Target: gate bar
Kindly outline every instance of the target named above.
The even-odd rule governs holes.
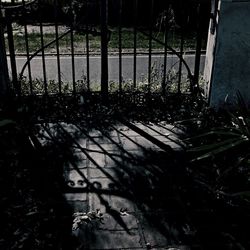
[[[162,94],[165,98],[166,92],[166,83],[167,65],[167,61],[168,43],[168,30],[169,26],[168,22],[169,8],[169,4],[170,3],[166,2],[165,23],[164,32],[164,61],[163,65],[164,65],[163,71],[162,86]]]
[[[119,41],[118,41],[119,43],[119,92],[123,91],[122,90],[122,79],[123,81],[122,76],[122,10],[123,0],[120,0],[119,3],[119,26],[118,30],[119,38],[118,37]]]
[[[40,16],[39,19],[40,17],[40,31],[41,39],[41,43],[42,51],[41,49],[42,57],[42,63],[43,71],[44,85],[45,95],[49,94],[48,93],[47,84],[46,67],[45,57],[44,48],[44,43],[43,30],[42,15],[43,15],[41,7],[41,0],[38,0],[39,8],[40,8],[39,12]]]
[[[71,59],[72,69],[72,73],[73,89],[73,94],[75,97],[76,93],[76,87],[75,72],[75,65],[74,50],[74,36],[73,25],[71,24],[70,40],[71,46]]]
[[[89,1],[86,1],[86,38],[85,36],[86,40],[86,68],[87,74],[86,78],[87,82],[87,91],[90,92],[90,62],[89,55],[90,57],[89,52],[89,23],[88,21],[89,17],[88,12],[89,14]]]
[[[202,40],[202,35],[201,18],[201,4],[199,3],[197,7],[197,12],[198,18],[197,27],[196,44],[195,62],[194,74],[194,78],[193,87],[191,84],[191,92],[199,91],[199,79],[200,61],[201,54]]]
[[[27,25],[25,22],[24,26],[25,36],[25,41],[26,51],[27,61],[29,61],[29,48],[28,35]],[[33,94],[33,87],[32,82],[31,67],[30,62],[28,62],[28,73],[30,88],[30,92],[32,96]],[[27,14],[26,13],[25,10],[25,2],[26,1],[22,0],[23,10],[23,15]]]
[[[56,48],[57,64],[58,78],[59,92],[60,96],[62,94],[61,77],[61,71],[60,56],[59,39],[58,22],[58,0],[54,0],[54,7],[55,23],[55,30],[56,44]]]
[[[104,102],[106,102],[108,97],[108,29],[107,25],[108,7],[107,0],[100,0],[101,2],[101,6],[100,4],[101,10],[101,57],[101,92],[103,99]]]
[[[134,61],[133,76],[133,80],[134,88],[136,88],[136,79],[137,73],[136,75],[137,65],[137,14],[138,4],[138,0],[134,0]]]
[[[179,58],[179,59],[185,67],[187,71],[188,75],[189,78],[192,83],[193,80],[193,75],[187,63],[183,57],[180,52],[177,51],[171,47],[167,45],[166,46],[169,51],[170,51]],[[152,40],[164,46],[165,44],[165,43],[158,39],[154,37],[152,37]],[[149,34],[141,29],[139,31],[146,36],[149,36]]]
[[[87,90],[90,91],[90,61],[89,57],[90,59],[89,50],[89,39],[88,24],[87,25],[86,41],[86,63],[87,79],[86,77],[87,81]]]
[[[183,12],[183,8],[182,10],[181,21],[181,26],[180,31],[181,29],[180,47],[180,55],[182,59],[183,57],[184,41],[184,27]],[[178,94],[181,94],[181,87],[182,71],[182,60],[179,61],[179,66],[178,83]],[[183,5],[181,1],[181,7],[182,9],[183,7]]]
[[[17,91],[17,95],[20,96],[21,94],[21,90],[20,86],[18,82],[17,71],[16,62],[15,51],[14,42],[12,25],[11,20],[11,14],[10,12],[6,10],[6,20],[7,26],[8,42],[9,46],[10,60],[12,75],[12,79],[13,85],[16,91]]]
[[[149,52],[148,63],[148,90],[150,93],[151,87],[151,82],[152,66],[152,44],[153,28],[153,22],[154,6],[154,0],[151,0],[150,3],[151,3],[150,8],[150,22],[149,26],[150,24],[149,31],[149,50],[148,54]]]

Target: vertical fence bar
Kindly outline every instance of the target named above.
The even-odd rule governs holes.
[[[168,48],[167,50],[168,42],[168,30],[169,26],[168,22],[169,8],[169,3],[166,3],[165,19],[164,26],[164,55],[163,70],[162,87],[162,94],[165,98],[166,94],[166,84],[167,66],[167,58]]]
[[[107,25],[108,7],[107,0],[100,0],[101,4],[101,91],[104,102],[107,101],[108,93],[108,29]]]
[[[32,82],[31,67],[29,59],[30,53],[29,54],[29,49],[28,34],[27,25],[26,23],[24,24],[25,38],[26,53],[28,64],[28,75],[30,87],[30,92],[32,96],[33,94],[33,87]],[[25,2],[26,1],[22,0],[23,10],[23,15],[24,17],[26,13],[25,10]]]
[[[90,90],[90,67],[89,50],[89,18],[88,14],[89,8],[88,10],[89,3],[90,2],[86,1],[86,29],[87,29],[86,34],[86,62],[87,78],[87,89],[89,93]]]
[[[198,3],[197,10],[197,27],[196,44],[195,62],[194,73],[194,78],[193,85],[190,86],[190,89],[192,93],[195,92],[195,88],[198,92],[199,90],[199,78],[200,62],[201,54],[202,40],[202,36],[201,19],[201,3]]]
[[[6,100],[8,95],[9,89],[9,81],[8,68],[6,52],[5,48],[4,33],[3,27],[2,22],[3,24],[2,8],[2,4],[1,0],[0,1],[0,98],[1,102],[4,100]]]
[[[60,57],[60,53],[59,38],[58,21],[58,0],[54,0],[54,7],[55,23],[55,29],[56,45],[56,51],[57,63],[58,79],[59,94],[61,95],[62,93],[62,89],[61,76],[61,72]]]
[[[179,29],[181,29],[180,46],[180,55],[182,59],[183,56],[184,40],[184,29],[183,14],[184,10],[183,12],[183,5],[181,0],[181,25],[180,23],[181,28]],[[182,60],[179,61],[178,82],[178,94],[182,93],[181,92],[181,88],[182,72]]]
[[[42,51],[41,49],[42,57],[42,61],[43,73],[44,85],[45,95],[49,94],[48,93],[47,83],[46,68],[45,56],[44,49],[44,44],[43,27],[43,19],[42,21],[43,14],[41,6],[41,0],[38,0],[38,4],[40,19],[40,35],[41,43]]]
[[[138,0],[134,0],[134,55],[133,72],[133,80],[134,88],[136,88],[136,81],[137,71],[136,73],[137,69],[137,14],[138,4]]]
[[[150,92],[151,88],[151,82],[152,66],[152,41],[153,29],[152,25],[153,21],[154,7],[154,0],[151,0],[150,11],[149,32],[149,50],[148,54],[149,52],[148,61],[148,89]]]
[[[88,28],[88,24],[87,26],[86,41],[86,62],[87,78],[87,90],[90,91],[90,61],[89,56],[90,58],[89,51],[89,37]]]
[[[15,51],[14,42],[12,25],[12,21],[11,12],[6,10],[6,22],[7,28],[8,40],[9,48],[10,60],[12,75],[12,82],[14,87],[17,92],[17,94],[20,98],[21,92],[20,84],[18,82],[17,70],[16,63]]]
[[[123,81],[122,76],[122,14],[123,0],[119,0],[119,19],[118,36],[119,36],[118,40],[119,44],[119,92],[123,91],[122,90],[122,79]]]
[[[178,76],[178,94],[182,93],[181,92],[181,88],[182,72],[182,62],[181,59],[179,63]],[[180,55],[182,59],[183,56],[183,52],[184,42],[183,29],[181,28],[182,29],[181,34],[181,40],[180,51]]]
[[[90,61],[89,56],[90,58],[89,51],[89,37],[88,28],[87,26],[86,41],[86,64],[87,76],[86,80],[87,78],[87,90],[90,91]]]
[[[72,69],[72,73],[73,89],[73,94],[75,97],[76,93],[76,87],[75,72],[75,65],[74,50],[74,35],[73,26],[71,26],[70,36],[71,46],[71,57]]]
[[[75,66],[74,49],[74,28],[76,25],[75,21],[76,23],[75,17],[73,17],[73,21],[71,18],[70,27],[70,38],[71,54],[71,60],[72,76],[73,91],[73,95],[75,98],[76,94],[76,88],[75,71]],[[72,3],[71,6],[71,12],[73,15],[74,11],[74,3]]]

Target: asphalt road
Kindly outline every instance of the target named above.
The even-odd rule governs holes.
[[[90,81],[93,83],[99,83],[101,78],[101,56],[90,56]],[[72,81],[72,60],[71,56],[60,56],[61,73],[61,77],[62,81]],[[123,55],[122,60],[122,72],[123,80],[126,81],[133,79],[133,73],[134,57],[131,55]],[[148,55],[137,55],[137,72],[136,76],[138,81],[142,81],[147,77],[148,73]],[[58,77],[57,64],[57,58],[54,56],[48,56],[45,58],[46,62],[46,74],[48,79],[57,81]],[[109,74],[109,81],[118,81],[119,77],[119,60],[118,56],[109,56],[108,60]],[[86,76],[86,56],[75,56],[75,70],[76,80],[79,80]],[[35,78],[43,79],[42,61],[40,57],[35,57],[31,62],[32,77]],[[179,65],[179,59],[174,55],[168,55],[167,60],[167,71],[178,71]],[[152,55],[152,61],[153,69],[160,74],[162,71],[162,67],[164,59],[163,55]],[[183,56],[189,66],[193,73],[194,67],[194,55],[191,54]],[[21,56],[16,58],[18,72],[20,72],[23,66],[26,61],[26,57]],[[201,60],[200,72],[202,73],[204,68],[205,55],[202,55]],[[186,75],[186,70],[183,64],[183,74]],[[27,70],[25,70],[24,75],[28,74]]]

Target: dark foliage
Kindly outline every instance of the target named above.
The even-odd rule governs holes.
[[[66,204],[62,194],[63,181],[61,176],[63,162],[72,158],[70,149],[72,141],[63,139],[59,135],[57,144],[52,141],[43,148],[36,151],[28,139],[35,131],[33,124],[40,123],[68,121],[88,129],[97,128],[108,134],[109,130],[108,126],[121,117],[134,121],[157,122],[164,120],[182,127],[191,138],[187,142],[189,154],[181,154],[149,152],[141,159],[137,159],[132,162],[138,168],[131,168],[129,164],[122,165],[117,170],[117,174],[120,178],[119,188],[113,187],[114,193],[118,190],[137,201],[141,210],[147,212],[151,209],[161,208],[167,212],[170,205],[175,209],[173,201],[169,203],[167,189],[178,200],[178,204],[183,204],[185,212],[191,220],[194,227],[187,235],[183,231],[181,237],[183,241],[201,245],[205,249],[248,249],[250,245],[247,233],[244,229],[249,225],[249,176],[248,147],[244,146],[237,148],[233,147],[216,154],[196,160],[199,156],[192,147],[202,147],[209,144],[220,144],[225,138],[232,127],[232,121],[248,121],[247,109],[235,112],[233,116],[226,112],[216,112],[206,107],[202,101],[197,101],[197,98],[174,96],[163,99],[158,95],[127,93],[119,94],[115,93],[110,96],[108,103],[103,103],[101,95],[95,94],[80,96],[76,98],[64,97],[45,97],[38,99],[28,99],[17,102],[1,117],[0,128],[0,139],[1,155],[0,160],[1,176],[0,180],[1,194],[1,212],[2,230],[0,236],[1,249],[75,249],[75,241],[71,238],[72,211]],[[147,218],[165,234],[170,233],[166,229],[167,222],[176,226],[183,218],[162,218],[154,214]],[[119,222],[120,218],[116,212],[111,209],[107,211]],[[247,136],[245,126],[240,127],[240,122],[238,134]],[[138,171],[142,165],[147,171]],[[157,168],[150,168],[153,163]],[[124,178],[125,171],[129,178]],[[144,197],[145,190],[149,195]],[[196,136],[204,133],[202,137]],[[94,191],[99,191],[94,187]]]
[[[0,182],[0,217],[1,223],[0,244],[0,248],[4,250],[17,249],[70,249],[74,246],[71,240],[69,230],[71,226],[72,213],[65,203],[61,193],[57,172],[60,171],[56,166],[57,162],[47,161],[51,156],[47,155],[46,159],[42,158],[34,149],[29,139],[30,132],[29,129],[30,125],[21,120],[14,117],[7,119],[6,116],[0,118],[0,169],[1,173]]]

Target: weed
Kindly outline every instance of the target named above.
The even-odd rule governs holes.
[[[246,107],[240,94],[238,94],[239,109],[232,111],[225,111],[221,113],[208,113],[208,117],[204,111],[204,122],[201,118],[199,121],[199,126],[202,127],[202,123],[207,123],[206,129],[202,129],[204,133],[197,133],[184,141],[187,143],[187,151],[190,157],[191,163],[189,171],[193,179],[217,199],[223,200],[235,205],[244,202],[249,203],[250,191],[250,156],[249,152],[250,144],[250,124],[249,111]]]
[[[96,211],[92,211],[87,213],[83,212],[77,212],[73,214],[74,220],[73,219],[72,231],[74,231],[78,229],[82,224],[88,224],[93,222],[91,221],[96,221],[102,223],[103,225],[103,215],[98,208]]]

